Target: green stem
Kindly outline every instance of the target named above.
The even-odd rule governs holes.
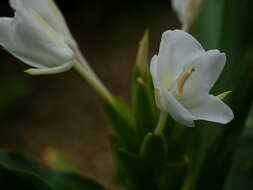
[[[161,111],[160,114],[159,120],[155,130],[154,133],[154,134],[159,135],[161,135],[166,123],[168,114],[165,112]]]
[[[104,85],[97,76],[89,65],[87,61],[83,56],[79,49],[77,49],[75,50],[77,61],[77,62],[74,66],[76,70],[80,73],[81,76],[87,80],[89,84],[94,87],[97,92],[106,100],[112,103],[113,101],[112,95],[110,92]]]

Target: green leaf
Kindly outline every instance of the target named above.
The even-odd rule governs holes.
[[[135,125],[136,131],[139,139],[137,140],[140,144],[144,137],[148,132],[153,132],[155,128],[157,121],[158,115],[156,109],[155,101],[154,98],[154,94],[150,78],[146,79],[146,81],[143,80],[139,71],[138,68],[135,68],[133,74],[133,97],[134,105]]]
[[[10,169],[0,164],[0,186],[1,188],[5,187],[5,189],[10,189],[29,190],[53,190],[48,184],[43,181],[37,176],[29,172],[20,170],[12,169]]]
[[[221,189],[230,166],[232,157],[240,135],[243,129],[245,120],[249,111],[250,103],[252,99],[253,81],[251,72],[253,59],[252,52],[253,47],[252,43],[253,24],[253,19],[249,16],[252,10],[253,2],[250,0],[205,0],[201,12],[200,16],[193,31],[193,35],[202,43],[205,49],[212,49],[216,48],[226,53],[227,57],[227,63],[223,73],[217,83],[212,90],[211,94],[218,94],[224,91],[232,90],[233,92],[225,101],[232,109],[236,117],[231,123],[226,126],[212,123],[200,122],[196,131],[199,137],[193,140],[197,142],[198,147],[192,147],[193,155],[198,155],[198,157],[192,157],[194,164],[193,169],[194,177],[197,182],[196,189]],[[216,182],[206,186],[209,182],[211,177]]]
[[[252,182],[253,176],[253,124],[252,120],[253,116],[253,110],[252,110],[248,121],[247,126],[244,130],[241,137],[240,137],[236,152],[235,153],[230,171],[225,184],[224,190],[236,190],[240,189],[247,190],[252,190],[253,188],[253,180]]]
[[[185,177],[186,170],[189,164],[183,160],[179,160],[178,162],[174,163],[167,163],[167,149],[164,137],[154,135],[152,134],[148,134],[145,139],[142,145],[139,155],[134,154],[129,152],[123,147],[117,144],[117,140],[113,139],[113,158],[116,164],[118,175],[118,179],[121,184],[123,184],[126,189],[136,190],[143,189],[179,189]]]
[[[105,104],[105,108],[106,112],[110,119],[111,120],[114,134],[112,134],[118,138],[121,142],[123,144],[131,150],[136,151],[137,140],[137,136],[134,127],[134,121],[133,112],[129,106],[120,98],[118,97],[114,97],[114,99],[113,103],[107,102]]]
[[[154,92],[150,74],[149,69],[149,34],[148,30],[146,30],[141,41],[140,40],[136,61],[136,65],[133,70],[132,94],[133,100],[134,110],[135,122],[135,126],[138,137],[138,144],[141,143],[145,135],[149,132],[153,132],[157,121],[157,117],[156,108],[154,97]]]
[[[195,37],[199,40],[204,48],[209,49],[214,49],[219,47],[222,29],[222,21],[223,14],[224,0],[203,0],[203,5],[202,5],[200,13],[197,20],[193,27],[193,29],[191,33],[193,33]]]
[[[166,140],[163,136],[159,135],[156,135],[152,133],[148,133],[144,139],[140,150],[140,157],[145,164],[149,167],[158,168],[158,167],[166,165],[168,159],[167,144]]]
[[[118,183],[119,183],[128,189],[133,189],[131,190],[137,189],[139,189],[135,187],[139,184],[136,180],[141,177],[142,177],[142,175],[138,175],[142,173],[140,170],[141,170],[145,167],[142,167],[142,164],[140,160],[137,155],[134,154],[127,151],[125,148],[118,145],[113,145],[112,150],[113,154],[113,158],[115,165],[117,173],[116,179]]]
[[[142,39],[139,44],[139,47],[136,60],[136,65],[138,69],[140,72],[140,77],[144,79],[142,80],[146,80],[149,76],[149,32],[147,29],[144,34]]]
[[[157,173],[154,177],[156,182],[156,184],[158,184],[159,189],[163,189],[165,190],[170,189],[168,190],[180,189],[186,177],[186,171],[188,167],[188,165],[186,162],[168,164],[158,172]]]
[[[0,164],[7,168],[9,170],[2,174],[3,176],[14,175],[18,176],[18,182],[26,184],[29,186],[34,186],[35,183],[43,181],[49,185],[53,190],[67,190],[71,189],[80,190],[86,189],[87,190],[106,190],[102,186],[91,180],[70,172],[62,172],[54,170],[49,169],[46,167],[34,161],[27,159],[19,154],[15,152],[6,150],[0,150]],[[9,171],[13,173],[7,172]]]

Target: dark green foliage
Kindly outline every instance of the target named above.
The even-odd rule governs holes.
[[[20,170],[12,169],[7,168],[1,165],[0,166],[0,183],[1,189],[5,190],[10,189],[10,190],[14,189],[27,190],[52,190],[52,188],[46,183],[43,180],[29,172]]]
[[[19,154],[12,151],[2,150],[0,152],[0,178],[1,190],[3,186],[7,190],[15,189],[34,190],[68,190],[72,189],[79,190],[104,190],[104,188],[93,181],[89,179],[84,178],[76,174],[68,172],[62,172],[48,169],[48,168],[34,161],[27,159]]]
[[[234,92],[225,101],[231,106],[235,115],[235,119],[231,123],[226,126],[221,126],[217,124],[207,123],[198,135],[201,137],[198,143],[202,145],[201,154],[198,152],[194,153],[200,157],[196,160],[192,171],[194,176],[196,177],[194,181],[196,189],[222,189],[232,163],[231,162],[241,133],[245,125],[245,121],[247,117],[252,100],[252,90],[253,85],[252,74],[253,63],[252,44],[252,38],[253,28],[253,18],[250,14],[253,4],[252,0],[244,0],[240,1],[234,0],[205,0],[200,16],[193,30],[194,37],[197,37],[206,49],[216,48],[226,53],[227,57],[227,64],[221,77],[212,91],[212,93],[217,94],[230,89]],[[216,183],[210,183],[211,178]]]
[[[152,131],[155,129],[156,121],[157,123],[158,114],[154,100],[154,95],[153,90],[151,84],[150,77],[149,75],[147,79],[146,80],[142,78],[138,69],[139,68],[134,68],[133,76],[133,97],[134,107],[135,127],[139,140],[142,140],[147,133]]]
[[[134,118],[132,109],[120,98],[116,97],[114,97],[113,103],[107,102],[105,104],[105,109],[107,113],[107,114],[111,120],[114,134],[113,134],[118,141],[125,146],[134,151],[135,150],[137,149],[137,143],[136,145],[137,139],[137,137],[136,132],[134,126]]]
[[[233,159],[232,166],[226,181],[224,189],[226,190],[249,189],[253,189],[253,180],[252,182],[253,176],[253,147],[252,149],[253,141],[253,126],[252,117],[253,112],[251,111],[249,118],[250,119],[247,124],[240,138],[240,140],[236,149],[235,155]]]
[[[116,166],[118,174],[117,177],[118,182],[120,183],[127,189],[135,190],[140,189],[148,189],[153,190],[160,189],[164,190],[171,189],[179,189],[185,177],[186,170],[188,165],[185,161],[174,163],[169,163],[168,160],[169,155],[167,153],[167,143],[164,137],[148,133],[143,142],[141,146],[140,152],[136,154],[130,152],[123,147],[119,145],[114,141],[112,145],[113,152],[113,156]]]
[[[147,168],[148,167],[153,167],[158,169],[164,166],[165,163],[165,166],[168,160],[168,152],[166,139],[162,136],[160,135],[156,135],[152,133],[148,133],[145,137],[142,143],[140,150],[140,157],[143,161]]]
[[[182,135],[182,127],[175,128],[171,129],[173,121],[169,120],[165,131],[165,135],[157,135],[153,134],[157,123],[159,113],[156,107],[154,96],[154,92],[151,77],[148,71],[148,63],[147,58],[148,50],[147,46],[148,42],[148,33],[146,32],[140,44],[140,48],[138,54],[137,63],[133,70],[133,97],[133,109],[131,109],[121,100],[115,98],[113,103],[107,103],[106,108],[108,115],[112,121],[113,129],[113,136],[111,140],[113,156],[117,172],[117,181],[123,185],[126,189],[133,190],[146,189],[155,190],[159,189],[163,190],[180,188],[184,180],[188,164],[183,158],[183,151],[178,151],[174,154],[173,146],[168,146],[169,137],[172,137],[174,132],[177,135],[169,142],[174,145],[177,144],[184,148],[185,143],[180,143],[179,139]]]

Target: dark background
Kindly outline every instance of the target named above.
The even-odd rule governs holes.
[[[108,186],[110,184],[113,173],[109,142],[110,130],[110,124],[103,111],[103,104],[97,93],[73,70],[62,74],[50,76],[30,76],[22,72],[28,67],[1,49],[0,54],[0,148],[15,149],[34,159],[44,161],[44,152],[51,147],[59,149],[67,153],[80,167],[83,174],[95,178],[100,182]],[[181,27],[172,11],[169,0],[146,0],[118,1],[106,0],[78,1],[58,0],[57,3],[65,16],[73,35],[78,42],[85,56],[100,78],[113,93],[121,95],[130,102],[131,74],[132,66],[134,65],[138,44],[146,28],[150,29],[151,47],[150,56],[158,51],[161,35],[164,30]],[[0,16],[12,16],[13,12],[8,5],[8,0],[0,1]]]

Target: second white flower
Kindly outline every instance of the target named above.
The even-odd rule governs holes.
[[[226,124],[234,118],[232,110],[217,96],[210,95],[209,92],[215,83],[224,68],[226,61],[226,57],[224,53],[221,53],[217,50],[205,51],[197,40],[196,40],[189,34],[180,30],[169,31],[168,31],[163,34],[160,46],[159,54],[153,57],[151,63],[151,73],[156,91],[156,102],[161,111],[169,113],[175,120],[184,125],[189,126],[194,126],[194,120],[206,120]]]

